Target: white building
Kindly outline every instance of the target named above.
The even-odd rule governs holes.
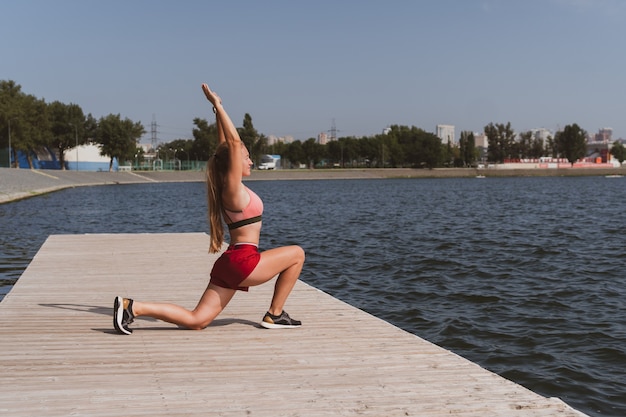
[[[541,140],[544,147],[547,143],[549,137],[554,138],[554,134],[549,130],[544,128],[539,128],[537,129],[531,129],[533,139],[539,139]]]
[[[475,142],[475,146],[478,147],[486,149],[488,148],[488,138],[486,134],[485,133],[475,132],[474,135]]]
[[[329,139],[328,135],[324,132],[318,134],[318,142],[320,145],[324,145],[328,143],[330,139]]]
[[[293,142],[294,140],[293,136],[286,136],[278,137],[274,135],[269,135],[267,138],[267,144],[269,145],[273,145],[279,143],[283,143],[288,144]]]
[[[451,125],[437,125],[436,130],[436,136],[440,138],[443,144],[449,144],[447,143],[453,144],[456,142],[455,135],[455,126]]]
[[[66,150],[65,155],[65,161],[69,170],[90,171],[108,171],[112,159],[108,156],[101,155],[101,145],[90,143],[82,145]],[[118,162],[116,158],[114,158],[112,167],[114,171],[118,171]]]

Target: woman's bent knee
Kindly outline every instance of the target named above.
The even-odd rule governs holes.
[[[210,322],[205,325],[204,324],[200,325],[194,325],[186,327],[190,330],[198,331],[201,330],[205,329],[210,323]]]
[[[296,245],[294,246],[293,247],[294,252],[294,256],[299,262],[303,263],[305,259],[306,255],[304,249],[301,247]]]
[[[209,319],[200,320],[200,319],[192,321],[188,326],[185,326],[190,330],[202,330],[209,326],[210,324],[213,320],[213,318],[209,318]]]
[[[217,309],[209,311],[204,311],[196,309],[193,313],[193,317],[187,325],[186,327],[191,330],[202,330],[209,326],[216,317],[218,316],[222,309]]]

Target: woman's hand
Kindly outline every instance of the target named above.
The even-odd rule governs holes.
[[[208,100],[212,103],[214,107],[218,105],[221,105],[221,98],[213,91],[212,91],[206,83],[202,83],[202,89],[204,93]]]

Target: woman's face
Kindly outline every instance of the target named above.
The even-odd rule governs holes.
[[[253,163],[250,158],[249,153],[245,145],[244,146],[242,142],[241,148],[242,156],[242,175],[245,176],[250,176],[251,174],[251,167]]]

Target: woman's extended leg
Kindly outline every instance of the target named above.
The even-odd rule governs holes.
[[[244,286],[256,286],[264,283],[270,280],[278,274],[278,278],[275,284],[274,294],[270,305],[269,312],[274,315],[280,315],[283,309],[286,300],[298,279],[304,264],[305,256],[304,250],[298,246],[286,246],[265,251],[261,253],[261,258],[258,264],[251,274],[239,285]]]
[[[178,305],[165,303],[156,303],[133,301],[133,312],[135,316],[146,316],[154,318],[178,325],[189,329],[198,330],[207,327],[219,314],[226,306],[235,294],[236,290],[224,288],[211,284],[209,284],[194,310],[188,310]]]

